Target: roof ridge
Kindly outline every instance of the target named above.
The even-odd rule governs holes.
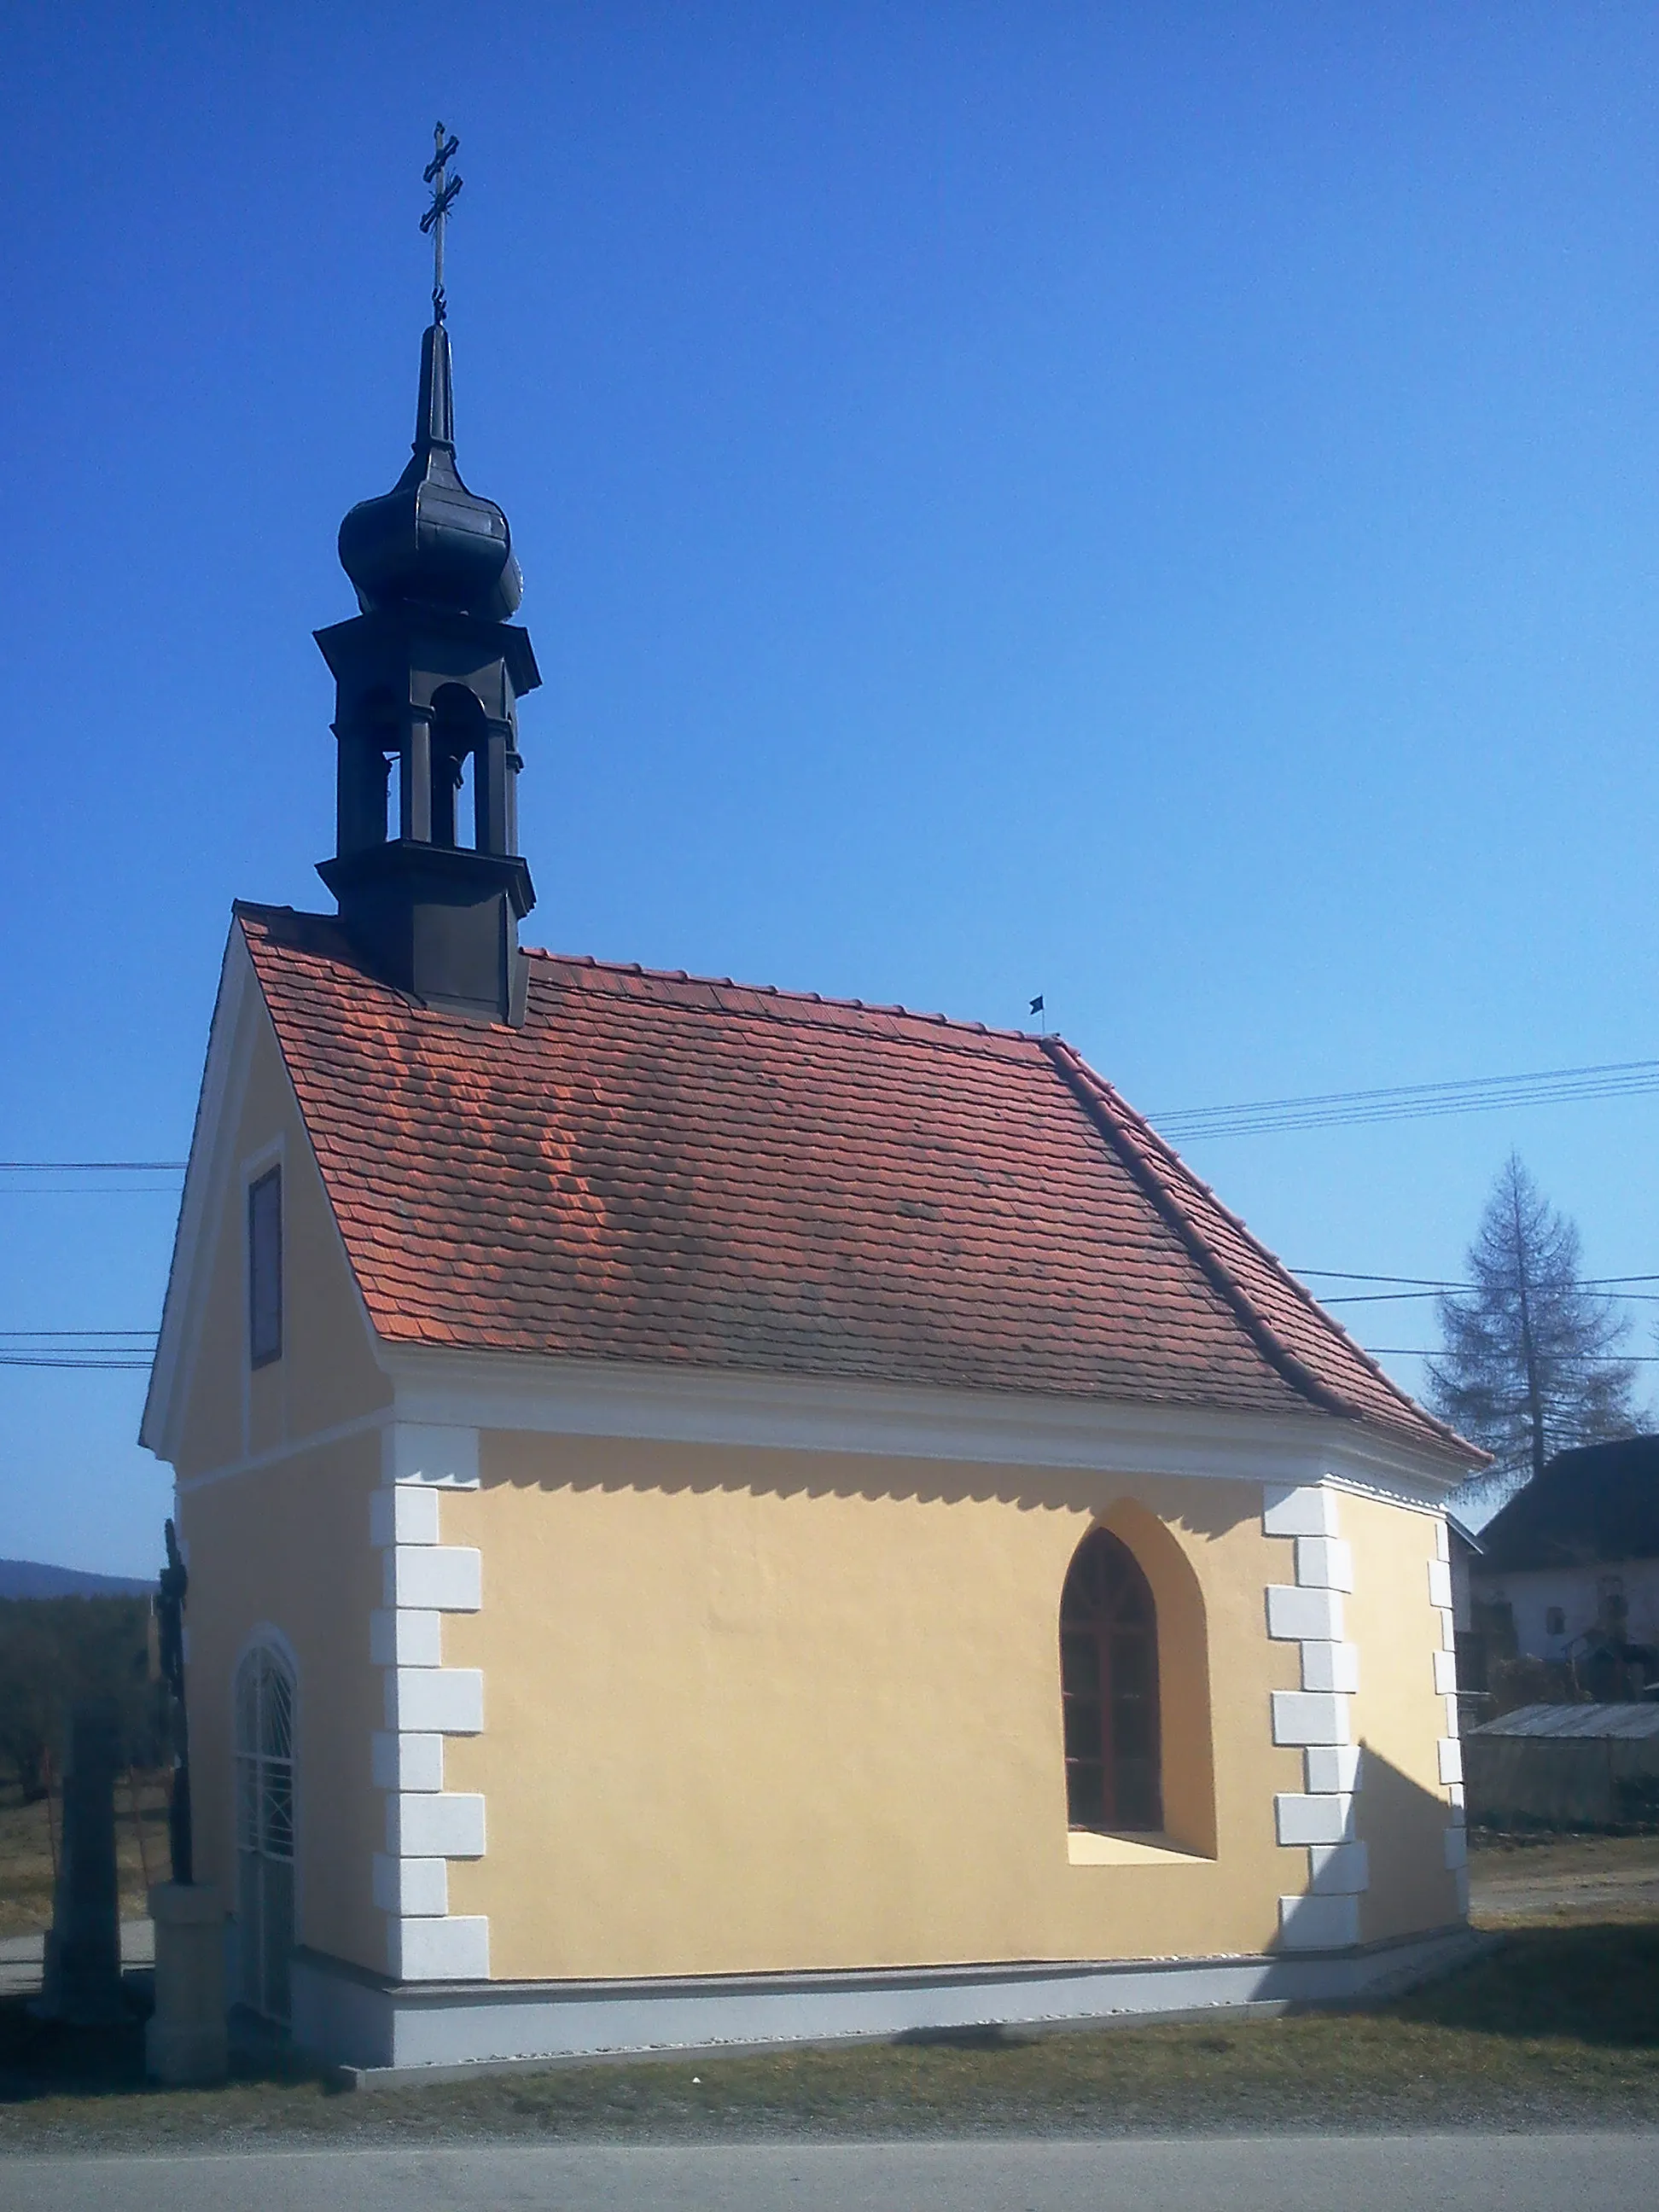
[[[1322,1380],[1281,1337],[1168,1182],[1152,1170],[1143,1154],[1120,1142],[1116,1115],[1202,1196],[1268,1267],[1279,1282],[1376,1378],[1404,1412],[1450,1444],[1470,1449],[1455,1431],[1417,1403],[1313,1297],[1290,1270],[1186,1164],[1168,1141],[1060,1036],[1039,1039],[1042,1048],[1127,1163],[1156,1206],[1171,1220],[1188,1249],[1269,1362],[1304,1396],[1324,1409],[1363,1422],[1372,1417],[1350,1397]]]
[[[870,1002],[860,999],[794,990],[775,985],[744,982],[735,978],[651,968],[641,963],[605,960],[592,955],[562,953],[543,947],[522,947],[527,957],[609,975],[638,977],[646,981],[743,992],[788,1005],[813,1006],[832,1010],[892,1017],[966,1035],[1040,1046],[1042,1039],[1030,1032],[912,1008],[898,1002]]]

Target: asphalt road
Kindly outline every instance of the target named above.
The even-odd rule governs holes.
[[[1577,2203],[1603,2212],[1650,2212],[1659,2197],[1659,2132],[1529,2136],[1308,2136],[1124,2142],[1048,2141],[659,2147],[459,2146],[409,2149],[270,2150],[152,2157],[8,2158],[0,2162],[0,2212],[506,2212],[519,2206],[559,2212],[1556,2212]]]

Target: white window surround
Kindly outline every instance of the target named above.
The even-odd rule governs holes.
[[[371,1776],[385,1798],[386,1848],[374,1856],[374,1899],[386,1919],[386,1967],[392,1977],[403,1981],[489,1979],[489,1919],[449,1912],[448,1863],[483,1856],[486,1848],[486,1802],[480,1794],[445,1789],[445,1737],[478,1734],[485,1724],[483,1672],[441,1663],[445,1614],[477,1612],[483,1605],[483,1561],[477,1549],[441,1543],[441,1499],[446,1491],[477,1486],[478,1437],[452,1424],[415,1425],[392,1420],[382,1431],[382,1486],[370,1497],[369,1535],[382,1557],[382,1604],[368,1625],[372,1661],[382,1668],[386,1725],[370,1741]]]

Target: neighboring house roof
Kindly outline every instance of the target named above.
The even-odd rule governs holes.
[[[1524,1571],[1659,1556],[1659,1436],[1632,1438],[1560,1451],[1481,1530],[1482,1573]]]
[[[888,1009],[532,952],[524,1027],[483,1026],[420,1006],[362,974],[331,920],[246,905],[237,914],[373,1327],[394,1341],[1289,1414],[1314,1409],[1364,1425],[1458,1468],[1481,1456],[1402,1394],[1124,1103],[1063,1043]]]
[[[1636,1739],[1659,1737],[1659,1702],[1644,1701],[1613,1704],[1562,1705],[1534,1704],[1504,1713],[1468,1732],[1473,1735],[1496,1737]]]

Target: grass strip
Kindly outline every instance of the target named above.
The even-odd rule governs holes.
[[[1364,2010],[1032,2034],[993,2031],[756,2055],[594,2064],[351,2095],[297,2065],[274,2063],[214,2091],[163,2091],[143,2081],[140,2028],[82,2035],[33,2021],[20,2003],[0,2007],[0,2145],[15,2148],[160,2148],[240,2141],[438,2141],[471,2138],[679,2139],[745,2135],[878,2136],[1021,2132],[1115,2134],[1291,2128],[1659,2124],[1659,1927],[1651,1923],[1514,1929],[1496,1951],[1433,1986]]]

